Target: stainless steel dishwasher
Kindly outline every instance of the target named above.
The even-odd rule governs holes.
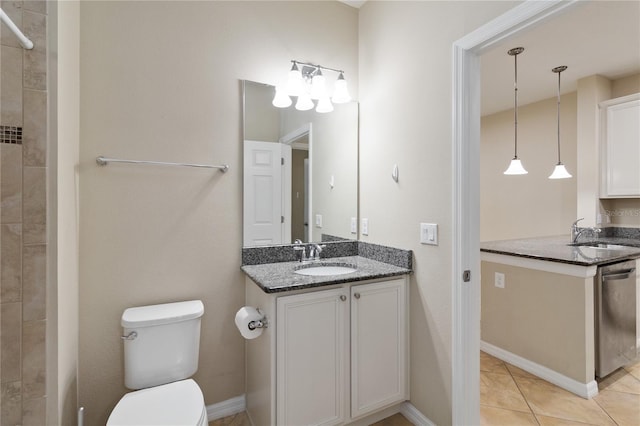
[[[636,344],[636,261],[632,260],[599,267],[595,279],[595,354],[596,377],[604,377],[635,359],[637,355]]]

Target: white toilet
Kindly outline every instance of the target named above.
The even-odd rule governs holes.
[[[124,311],[121,321],[123,327],[125,380],[125,386],[136,391],[125,394],[112,411],[107,422],[107,426],[177,425],[184,426],[204,426],[208,424],[206,408],[201,388],[190,378],[198,369],[198,361],[201,318],[205,308],[200,300],[190,301],[129,308]]]

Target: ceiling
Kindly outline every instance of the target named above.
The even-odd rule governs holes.
[[[551,69],[564,64],[569,68],[561,74],[561,93],[568,93],[577,90],[577,79],[598,74],[613,80],[640,72],[640,1],[636,0],[620,1],[582,1],[568,8],[550,20],[506,40],[481,56],[482,68],[482,105],[482,116],[513,108],[514,59],[506,53],[513,47],[524,47],[525,51],[518,56],[518,104],[523,105],[556,96],[557,86],[557,74],[552,73]],[[338,0],[358,9],[367,0]]]
[[[569,68],[561,74],[562,93],[576,91],[578,79],[597,74],[613,80],[640,72],[640,1],[631,1],[599,1],[581,2],[568,8],[552,19],[532,29],[512,37],[481,56],[482,116],[513,108],[514,98],[514,58],[506,53],[512,47],[524,47],[525,51],[518,56],[518,106],[557,96],[557,75],[550,70],[556,66],[565,65]]]

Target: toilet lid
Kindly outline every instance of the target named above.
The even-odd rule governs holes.
[[[202,392],[196,383],[192,379],[188,379],[168,384],[140,390],[128,393],[122,397],[112,412],[107,422],[108,426],[134,426],[151,425],[158,426],[181,425],[198,425],[202,423],[203,418],[206,414]]]

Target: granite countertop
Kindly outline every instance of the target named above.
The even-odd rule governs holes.
[[[411,273],[411,269],[396,266],[357,255],[353,256],[337,257],[302,263],[298,261],[270,263],[251,265],[244,265],[240,268],[266,293],[273,293],[340,284],[350,282],[405,275]],[[294,273],[294,270],[302,266],[307,267],[325,265],[356,266],[356,272],[341,275],[323,276],[307,276]]]
[[[571,237],[567,236],[556,236],[483,242],[480,244],[481,252],[502,254],[541,260],[587,266],[608,264],[631,259],[640,258],[640,240],[627,238],[603,237],[590,241],[580,241],[581,246],[574,246],[568,245]],[[622,245],[627,247],[614,249],[588,247],[594,244],[609,244]]]

